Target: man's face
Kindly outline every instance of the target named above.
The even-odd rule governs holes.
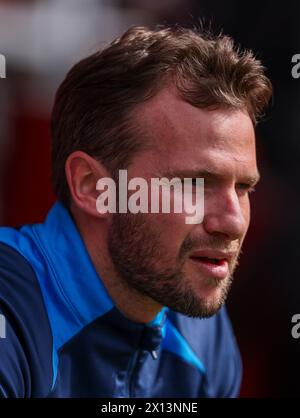
[[[249,190],[258,177],[256,158],[254,129],[249,115],[241,110],[207,110],[194,107],[181,99],[173,92],[166,89],[140,107],[136,116],[138,124],[142,126],[148,141],[151,143],[151,149],[136,155],[128,170],[128,180],[133,177],[142,177],[150,183],[151,178],[172,177],[189,178],[204,178],[204,218],[202,223],[191,225],[185,222],[187,213],[131,214],[112,214],[112,221],[110,225],[108,246],[113,263],[121,279],[126,281],[128,285],[162,305],[189,316],[198,317],[211,316],[221,307],[225,300],[232,281],[232,275],[237,263],[241,246],[248,228],[250,219]]]

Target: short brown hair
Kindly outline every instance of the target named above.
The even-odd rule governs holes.
[[[71,69],[56,94],[51,123],[52,143],[52,161],[54,190],[59,200],[68,206],[70,198],[69,191],[65,175],[65,163],[68,156],[76,150],[81,150],[98,159],[113,173],[117,170],[128,166],[134,154],[145,145],[137,135],[138,123],[133,123],[133,113],[136,106],[156,94],[171,80],[184,100],[200,108],[216,108],[223,107],[246,108],[254,123],[269,101],[272,91],[271,83],[264,73],[264,68],[251,51],[242,51],[236,47],[230,37],[200,33],[196,30],[177,27],[158,27],[153,30],[145,27],[132,27],[114,41],[106,48],[82,60]]]

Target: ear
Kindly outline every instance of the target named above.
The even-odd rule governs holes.
[[[65,172],[73,204],[82,211],[88,214],[99,218],[105,216],[97,211],[96,202],[99,194],[96,189],[96,185],[99,179],[103,177],[110,177],[110,175],[101,163],[89,155],[82,151],[76,151],[68,156],[65,166]]]

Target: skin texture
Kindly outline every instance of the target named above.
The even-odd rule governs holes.
[[[97,190],[95,185],[98,179],[109,175],[100,162],[80,151],[70,154],[66,164],[66,173],[72,197],[71,211],[96,269],[114,302],[125,316],[136,322],[147,322],[153,319],[163,305],[187,315],[197,317],[206,317],[215,313],[225,301],[232,279],[232,275],[237,263],[240,250],[249,225],[250,215],[249,192],[258,179],[254,128],[248,113],[242,109],[224,109],[210,110],[196,108],[181,99],[173,87],[167,87],[150,100],[139,106],[134,117],[136,122],[140,124],[145,134],[141,140],[147,140],[151,146],[146,151],[136,154],[128,168],[128,179],[140,176],[149,182],[152,177],[204,178],[205,187],[204,218],[201,224],[185,224],[186,213],[132,214],[99,214],[96,209]],[[231,251],[227,276],[221,280],[210,275],[189,257],[197,250]]]

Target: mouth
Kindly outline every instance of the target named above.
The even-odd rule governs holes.
[[[203,274],[208,275],[217,279],[224,280],[229,274],[229,267],[228,258],[220,255],[216,257],[211,257],[199,255],[192,255],[190,258],[193,263],[198,267]]]
[[[205,257],[190,257],[193,259],[197,261],[200,261],[204,263],[218,265],[223,265],[225,260],[226,261],[228,260],[224,259],[221,259]]]

